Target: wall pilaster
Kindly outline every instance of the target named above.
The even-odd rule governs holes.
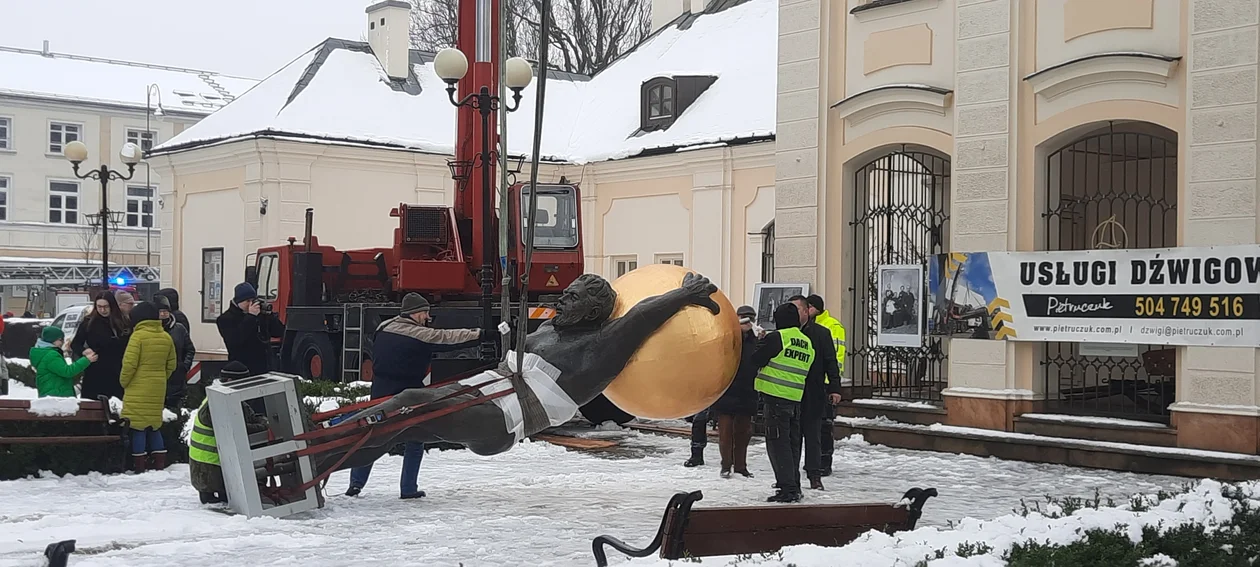
[[[819,283],[818,218],[820,165],[824,160],[820,150],[820,127],[824,121],[822,81],[822,24],[825,5],[819,0],[781,0],[779,10],[778,106],[776,131],[775,280],[786,282],[809,282],[813,288]]]
[[[1257,207],[1257,165],[1260,158],[1257,151],[1258,77],[1258,51],[1260,47],[1260,8],[1254,0],[1192,0],[1189,9],[1187,53],[1183,61],[1187,78],[1185,179],[1181,239],[1183,247],[1260,243],[1260,211]],[[1223,413],[1252,416],[1260,416],[1260,387],[1256,387],[1260,358],[1256,348],[1185,347],[1181,352],[1177,401],[1171,408],[1189,428],[1198,420],[1185,414]],[[1249,452],[1255,452],[1257,441],[1253,434]]]
[[[1012,233],[1010,229],[1016,153],[1014,98],[1019,79],[1015,64],[1016,39],[1012,31],[1018,27],[1020,3],[1004,0],[960,0],[956,15],[956,51],[954,107],[954,148],[951,179],[949,249],[960,252],[1009,250]],[[955,395],[974,395],[983,390],[993,391],[988,397],[1008,398],[1012,394],[1014,345],[1009,342],[952,338],[949,342],[949,385]],[[992,424],[960,423],[981,426]]]

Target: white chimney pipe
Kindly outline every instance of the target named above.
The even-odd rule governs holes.
[[[368,17],[368,39],[370,47],[388,76],[394,79],[406,79],[410,72],[410,50],[409,33],[411,4],[400,0],[385,0],[369,6],[366,10]]]
[[[652,32],[659,30],[682,14],[691,10],[691,0],[652,0],[651,8]]]

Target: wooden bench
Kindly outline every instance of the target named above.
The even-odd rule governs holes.
[[[79,410],[74,415],[39,415],[30,411],[30,400],[20,399],[0,399],[0,425],[4,422],[68,422],[100,425],[101,434],[61,436],[0,436],[0,445],[29,444],[51,445],[60,444],[103,443],[123,442],[124,427],[112,418],[108,405],[103,401],[79,400]]]
[[[612,536],[594,537],[592,548],[598,567],[608,566],[605,545],[632,557],[646,557],[659,550],[661,559],[676,560],[684,558],[773,552],[788,546],[807,544],[836,547],[848,544],[867,531],[876,530],[886,533],[913,530],[922,513],[922,507],[928,498],[937,496],[937,490],[915,488],[906,492],[901,502],[894,504],[780,505],[734,507],[693,508],[694,503],[703,499],[701,491],[675,494],[669,502],[656,536],[648,546],[641,549],[632,547]]]

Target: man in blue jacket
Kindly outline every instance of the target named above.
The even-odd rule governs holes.
[[[403,299],[399,316],[384,322],[376,330],[372,352],[373,378],[371,389],[372,399],[393,396],[407,389],[424,387],[423,381],[428,372],[433,353],[460,349],[475,345],[484,331],[476,329],[436,329],[427,326],[430,316],[430,303],[418,293],[409,293]],[[401,499],[424,498],[425,492],[418,489],[418,475],[425,447],[423,443],[406,442],[400,483]],[[352,469],[347,496],[357,496],[366,484],[372,468],[371,464]]]

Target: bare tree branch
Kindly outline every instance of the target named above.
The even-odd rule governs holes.
[[[643,0],[554,0],[552,4],[551,49],[549,64],[563,71],[592,75],[602,70],[650,33],[650,4]],[[411,40],[413,46],[421,49],[435,50],[454,45],[456,40],[458,0],[410,0],[412,5]],[[507,42],[509,55],[519,55],[531,58],[537,53],[541,0],[501,0],[508,3],[508,37],[502,38]]]

